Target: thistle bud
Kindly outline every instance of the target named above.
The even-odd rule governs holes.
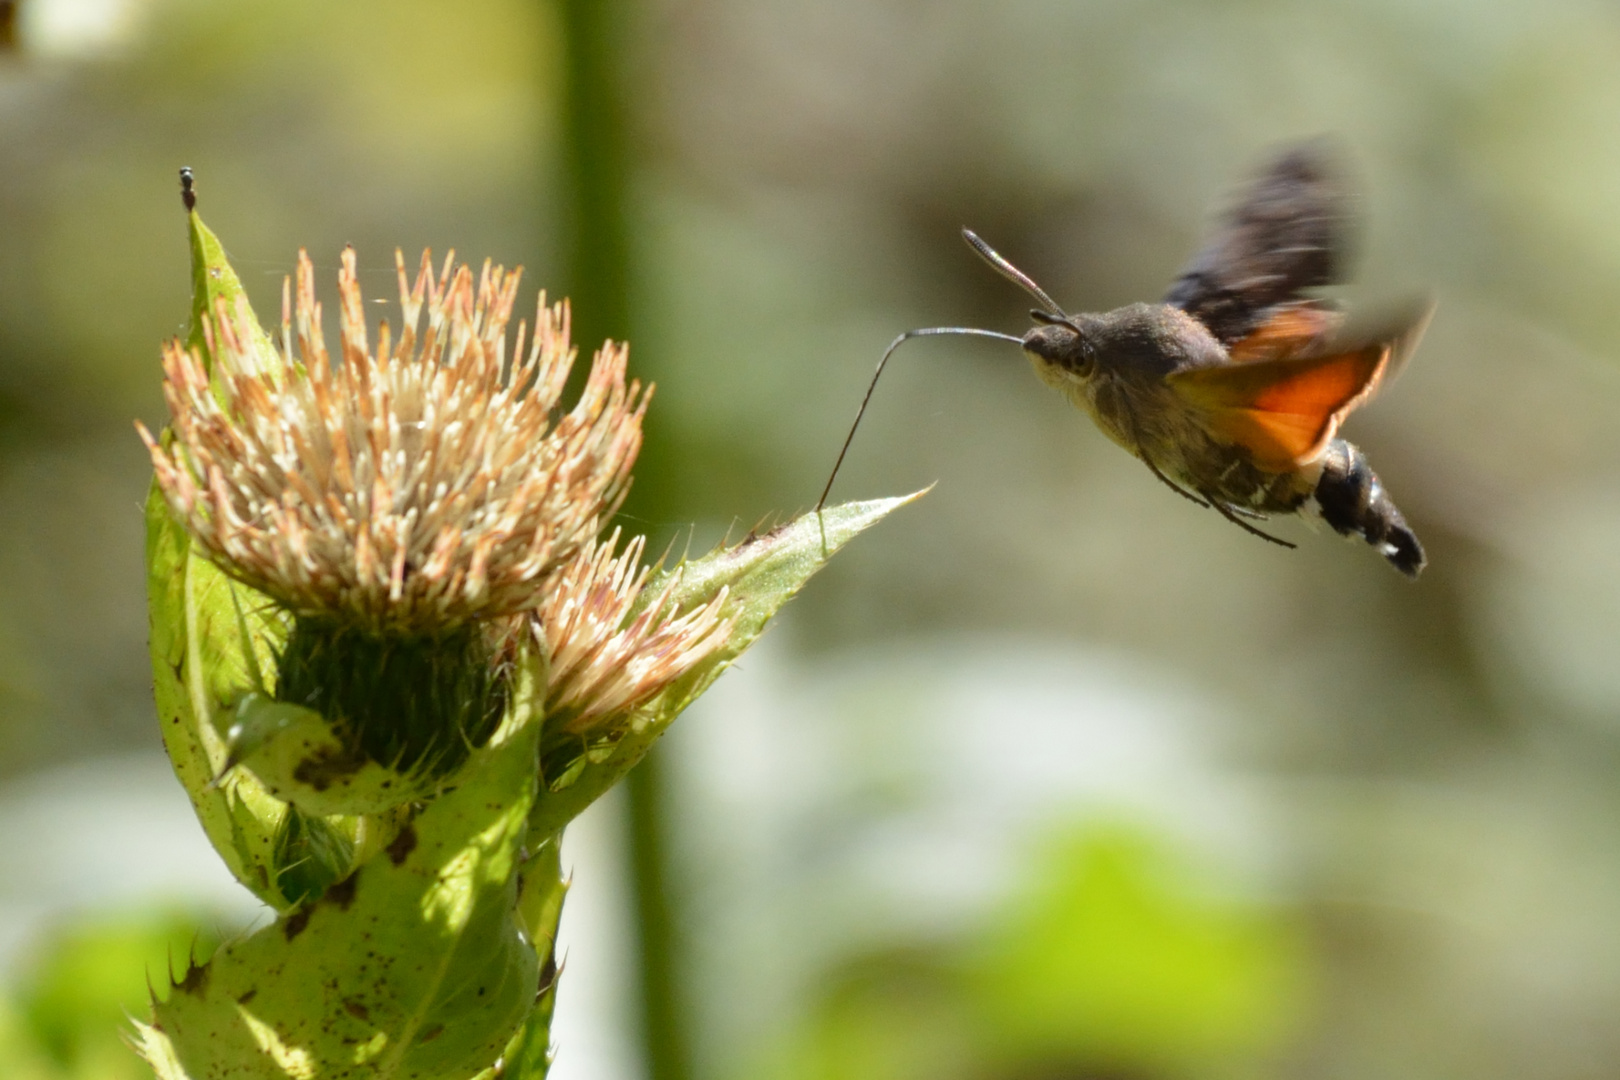
[[[646,592],[649,575],[659,568],[640,563],[645,539],[636,536],[617,554],[619,531],[602,543],[587,544],[558,576],[539,608],[527,617],[528,630],[547,659],[546,742],[586,744],[620,735],[632,712],[726,644],[736,620],[723,616],[729,594],[725,586],[684,611],[673,600],[683,577],[677,569],[650,595]]]

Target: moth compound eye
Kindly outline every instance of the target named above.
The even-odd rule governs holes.
[[[1090,378],[1096,369],[1096,358],[1095,351],[1091,344],[1083,338],[1076,335],[1075,345],[1073,351],[1073,361],[1071,369],[1075,374],[1083,378]]]

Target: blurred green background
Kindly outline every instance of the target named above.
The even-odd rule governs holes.
[[[577,292],[586,341],[628,332],[634,371],[659,383],[630,526],[695,550],[813,502],[877,355],[898,330],[945,323],[1020,332],[1029,302],[970,255],[956,231],[971,225],[1073,310],[1158,297],[1226,194],[1280,142],[1331,132],[1351,153],[1366,221],[1351,299],[1389,300],[1432,287],[1441,306],[1403,378],[1348,424],[1430,551],[1431,569],[1412,587],[1366,548],[1280,524],[1299,551],[1268,546],[1170,494],[1035,379],[1010,346],[948,339],[909,345],[885,377],[835,494],[848,499],[939,486],[840,558],[665,743],[659,783],[593,811],[575,830],[556,1077],[600,1080],[866,1077],[995,1080],[1366,1077],[1572,1080],[1620,1075],[1620,234],[1620,8],[1577,1],[543,0],[21,0],[0,8],[0,322],[0,1076],[140,1076],[115,1039],[122,1009],[138,1010],[145,977],[255,915],[214,864],[162,762],[148,686],[139,509],[150,471],[130,421],[161,422],[156,346],[186,320],[188,279],[175,169],[194,167],[204,211],[266,314],[301,245],[329,272],[352,241],[370,292],[390,296],[395,246],[525,264],[530,286]]]

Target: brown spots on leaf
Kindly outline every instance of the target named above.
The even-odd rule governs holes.
[[[410,824],[406,824],[385,850],[391,861],[396,867],[401,865],[410,854],[417,847],[418,839],[414,829]]]
[[[297,937],[306,927],[310,918],[310,911],[306,908],[289,915],[283,923],[283,931],[285,939],[290,941]]]
[[[369,1022],[369,1011],[363,1003],[354,999],[347,999],[342,1004],[344,1011],[353,1017],[364,1022]]]
[[[258,990],[254,988],[239,996],[236,1000],[239,1005],[245,1006],[255,998]]]
[[[205,991],[208,979],[208,966],[189,963],[184,976],[175,985],[177,989],[188,994],[199,996]]]
[[[358,870],[328,888],[324,896],[326,900],[337,905],[340,910],[347,911],[356,896],[359,873]]]
[[[366,763],[366,757],[358,748],[323,747],[300,761],[293,771],[292,778],[318,792],[324,792],[335,783],[353,777]]]
[[[420,1043],[430,1042],[440,1036],[444,1030],[443,1024],[436,1024],[424,1030],[419,1039]]]
[[[775,538],[788,529],[791,523],[773,522],[769,515],[755,524],[744,538],[730,550],[736,552]]]

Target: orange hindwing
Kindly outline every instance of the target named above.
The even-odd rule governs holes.
[[[1385,341],[1348,352],[1312,357],[1279,358],[1190,370],[1168,376],[1167,383],[1188,404],[1202,413],[1213,436],[1246,447],[1257,467],[1281,473],[1311,461],[1323,451],[1344,417],[1376,389],[1393,348]]]
[[[1371,397],[1383,380],[1397,371],[1416,344],[1433,312],[1433,301],[1422,300],[1372,334],[1362,334],[1324,347],[1322,341],[1337,327],[1338,313],[1306,304],[1284,310],[1230,350],[1234,363],[1177,372],[1166,377],[1167,385],[1190,407],[1201,414],[1212,436],[1246,448],[1257,467],[1283,473],[1308,463],[1322,453],[1346,415]]]

